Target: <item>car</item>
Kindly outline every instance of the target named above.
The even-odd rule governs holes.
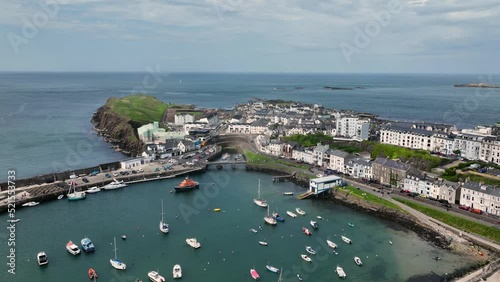
[[[423,198],[427,198],[428,197],[424,194],[420,194],[419,197]]]
[[[419,195],[420,194],[413,192],[411,192],[406,195],[410,197],[415,197]]]
[[[131,172],[132,174],[136,174],[138,172],[136,170],[132,170]]]
[[[127,174],[126,173],[125,171],[122,171],[118,174],[123,175]]]
[[[113,172],[113,176],[116,177],[119,175],[119,174],[115,172],[114,174]]]
[[[86,178],[82,178],[82,181],[85,183],[89,183],[89,180]]]
[[[460,209],[468,211],[470,210],[470,207],[464,205],[460,205],[459,208]]]
[[[143,172],[145,171],[141,168],[142,169],[138,169],[138,172]]]
[[[111,175],[107,173],[105,175],[106,178],[111,178]]]
[[[409,193],[409,190],[402,189],[401,188],[400,193]]]
[[[448,208],[452,208],[452,205],[449,203],[442,203],[442,206]]]

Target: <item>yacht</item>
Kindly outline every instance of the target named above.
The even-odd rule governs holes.
[[[77,255],[81,252],[78,246],[73,243],[72,241],[69,241],[66,246],[67,251],[73,255]]]
[[[177,265],[174,265],[173,270],[173,278],[181,278],[182,276],[182,270],[180,265],[179,264],[175,264]]]
[[[150,271],[149,273],[148,271],[148,276],[151,281],[156,282],[164,282],[165,280],[166,279],[162,276],[156,271]]]
[[[165,234],[169,232],[169,225],[164,221],[163,200],[162,198],[161,203],[161,220],[159,224],[159,228],[161,232],[165,233]]]
[[[314,249],[313,250],[311,246],[306,246],[306,251],[311,254],[314,255],[317,253]]]
[[[190,246],[196,249],[200,248],[201,247],[201,243],[198,242],[196,238],[188,238],[187,240],[186,238],[186,243]]]
[[[333,242],[329,240],[326,240],[327,243],[329,247],[333,248],[334,249],[338,248],[337,247],[337,245]]]
[[[348,238],[344,236],[341,236],[341,238],[345,243],[350,244],[353,242]]]
[[[114,252],[114,259],[110,259],[110,263],[113,268],[120,270],[125,270],[126,268],[126,264],[121,261],[122,260],[117,259],[117,254],[116,241],[116,237],[114,237],[114,247],[115,245]]]
[[[45,252],[42,251],[37,254],[37,261],[39,265],[40,266],[48,264],[48,259],[45,253]]]
[[[290,211],[285,212],[288,214],[286,215],[290,215],[288,216],[295,218],[298,216],[296,214]]]
[[[75,189],[76,183],[72,181],[67,195],[68,200],[73,201],[78,200],[82,200],[86,198],[86,192],[82,191],[76,191],[76,187]]]
[[[266,265],[266,268],[270,271],[274,273],[280,273],[280,269],[277,268],[271,265]]]
[[[360,258],[358,257],[354,257],[354,259],[355,263],[359,266],[363,266],[361,265],[363,264]]]
[[[265,200],[261,199],[260,192],[260,178],[258,181],[258,198],[254,199],[254,203],[259,206],[264,208],[268,206],[267,202]]]
[[[306,214],[305,211],[301,210],[300,208],[296,208],[296,212],[300,215],[305,215]]]
[[[319,226],[317,222],[312,220],[311,219],[310,224],[314,229],[320,228],[319,227]]]
[[[265,223],[272,225],[276,225],[277,224],[277,220],[273,217],[269,215],[269,206],[267,206],[268,210],[267,211],[267,216],[264,217]]]
[[[301,254],[302,259],[308,262],[311,262],[313,260],[311,258],[304,254]]]
[[[36,202],[32,201],[33,202],[28,202],[22,205],[24,207],[32,207],[40,204],[38,203],[40,202]]]
[[[85,192],[90,193],[97,193],[101,191],[101,189],[96,186],[90,188]]]
[[[342,279],[346,278],[346,274],[343,269],[342,267],[338,266],[336,267],[336,271],[339,277]]]
[[[86,252],[90,252],[95,251],[95,247],[91,240],[90,239],[86,237],[81,240],[81,244],[84,251]]]
[[[110,190],[122,188],[127,186],[127,184],[123,183],[123,180],[119,181],[115,179],[112,179],[114,180],[110,183],[102,187],[102,189],[106,190]]]

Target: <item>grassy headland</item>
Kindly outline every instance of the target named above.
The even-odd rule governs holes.
[[[453,215],[447,212],[442,211],[419,204],[406,200],[398,198],[393,199],[402,203],[431,217],[444,223],[464,231],[477,234],[479,235],[497,242],[500,242],[500,230],[496,229],[496,228],[484,225],[477,222]]]
[[[155,97],[147,95],[133,95],[120,98],[110,98],[106,103],[112,111],[129,120],[136,125],[141,125],[156,121],[161,121],[164,112],[170,105],[162,102]]]

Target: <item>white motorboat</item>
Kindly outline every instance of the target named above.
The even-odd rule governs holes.
[[[254,233],[256,233],[259,232],[255,229],[250,229],[248,230]]]
[[[16,223],[22,220],[20,219],[15,219],[11,220],[7,220],[7,222],[12,223]]]
[[[161,232],[165,233],[165,234],[169,232],[169,226],[164,220],[163,215],[164,217],[163,204],[163,198],[161,201],[161,220],[159,224],[159,228]]]
[[[355,263],[359,266],[362,266],[363,264],[360,258],[358,257],[354,257],[354,259]]]
[[[263,246],[267,246],[269,244],[267,242],[263,241],[259,241],[259,244]]]
[[[166,279],[162,276],[156,271],[150,271],[149,273],[148,271],[148,276],[151,281],[156,282],[164,282],[165,280]]]
[[[329,247],[333,248],[334,249],[338,248],[337,247],[337,245],[333,242],[329,240],[326,240],[327,243]]]
[[[314,249],[313,250],[311,246],[305,246],[307,252],[313,255],[314,255],[317,253]]]
[[[350,244],[353,242],[348,238],[344,236],[341,236],[341,238],[345,243]]]
[[[276,218],[275,218],[271,216],[270,217],[269,210],[269,206],[267,206],[267,216],[264,217],[265,223],[272,225],[276,225],[277,223],[277,222]]]
[[[273,266],[268,264],[267,266],[266,264],[266,268],[270,271],[274,273],[280,273],[280,269],[277,268]]]
[[[283,193],[285,196],[289,196],[294,195],[294,192],[285,192]]]
[[[116,237],[114,237],[114,259],[110,259],[110,263],[113,268],[120,270],[125,270],[126,268],[126,264],[122,262],[122,261],[117,258],[117,252],[116,241]]]
[[[182,270],[180,265],[179,264],[175,264],[177,265],[174,265],[173,270],[173,278],[182,278]]]
[[[119,181],[115,179],[112,179],[114,180],[110,183],[102,187],[102,189],[107,190],[111,190],[125,187],[128,185],[124,183],[123,184],[123,180]]]
[[[85,192],[90,193],[97,193],[101,191],[101,189],[96,186],[90,188]]]
[[[342,267],[338,266],[336,267],[336,271],[339,277],[343,279],[346,278],[346,274],[343,269]]]
[[[77,255],[81,252],[78,246],[71,241],[69,241],[66,246],[67,251],[71,254],[73,255]]]
[[[311,226],[315,229],[319,228],[319,226],[317,222],[313,220],[311,220],[310,223]]]
[[[39,265],[40,266],[48,264],[48,259],[45,253],[45,252],[42,251],[37,254],[37,261]]]
[[[321,216],[317,216],[317,219],[323,220],[323,218]]]
[[[22,205],[24,207],[32,207],[40,204],[38,203],[40,202],[36,202],[32,201],[33,202],[28,202]]]
[[[64,195],[62,194],[58,196],[57,199],[60,200],[64,198]]]
[[[200,248],[201,247],[201,243],[198,242],[196,238],[188,238],[187,240],[186,238],[186,243],[190,246],[196,249]]]
[[[300,215],[304,215],[307,213],[299,208],[296,208],[296,212]]]
[[[394,243],[391,241],[389,241],[389,244],[392,245]]]
[[[76,191],[75,185],[77,184],[73,182],[72,182],[69,189],[67,196],[68,200],[72,201],[85,199],[86,197],[86,193],[82,191]]]
[[[311,258],[304,254],[301,254],[302,259],[308,262],[311,262],[313,260]]]
[[[260,192],[260,178],[258,181],[258,198],[254,199],[254,203],[259,206],[264,208],[268,206],[267,202],[265,200],[261,199]]]
[[[126,240],[127,238],[127,236],[123,234],[120,236],[122,240]]]
[[[298,216],[294,213],[290,211],[285,212],[287,213],[287,215],[294,218]]]

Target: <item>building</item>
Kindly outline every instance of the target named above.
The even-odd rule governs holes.
[[[154,123],[147,124],[138,128],[137,130],[138,136],[140,140],[146,143],[155,143],[162,142],[167,139],[172,138],[183,138],[185,132],[173,131],[167,131],[163,128],[160,128],[158,122],[152,122]]]
[[[431,137],[433,134],[433,132],[421,129],[413,128],[408,128],[396,125],[389,124],[380,130],[380,142],[385,144],[389,144],[413,149],[420,149],[424,150],[431,151],[432,146]]]
[[[185,113],[176,113],[174,117],[174,124],[177,125],[183,125],[187,123],[193,123],[195,120],[195,116],[191,114]]]
[[[294,149],[298,144],[297,142],[291,141],[287,141],[283,146],[283,151],[282,153],[283,157],[291,159],[293,154],[294,153],[292,153]]]
[[[455,139],[455,143],[454,147],[460,151],[460,156],[467,159],[472,160],[478,160],[480,157],[480,153],[482,142],[487,136],[481,135],[468,134],[458,133]]]
[[[370,120],[362,118],[356,116],[352,116],[340,116],[336,121],[336,129],[335,131],[337,136],[342,137],[349,138],[357,140],[368,140],[370,129]]]
[[[330,162],[329,167],[332,170],[339,173],[345,173],[345,167],[346,159],[351,156],[349,153],[343,151],[337,150],[330,150],[329,152],[328,150]]]
[[[130,169],[141,166],[143,162],[143,159],[141,158],[134,158],[136,159],[131,159],[120,161],[120,167],[123,169]]]
[[[316,164],[321,167],[327,167],[329,164],[329,155],[327,154],[326,153],[329,148],[329,146],[327,145],[321,145],[321,143],[318,143],[317,146],[314,147],[313,151],[314,157],[316,161]]]
[[[309,191],[312,192],[317,195],[330,189],[334,187],[339,186],[342,184],[342,180],[340,177],[333,175],[329,176],[319,178],[311,179],[310,178],[310,182]]]
[[[211,112],[206,114],[197,122],[208,124],[206,125],[209,127],[214,127],[218,125],[219,121],[219,120],[218,116],[216,112]]]
[[[460,184],[455,182],[451,182],[446,180],[441,180],[443,181],[436,181],[435,184],[438,190],[438,195],[437,193],[436,199],[441,200],[446,200],[450,203],[455,203],[460,186]]]
[[[452,155],[454,150],[456,150],[455,146],[454,135],[451,135],[443,133],[436,133],[431,136],[431,151],[436,152],[438,152],[445,155]]]
[[[300,161],[309,164],[315,164],[315,160],[313,150],[310,148],[306,148],[299,146],[297,146],[292,152],[292,158],[298,161]]]
[[[268,127],[269,120],[262,118],[255,121],[250,124],[250,134],[257,135],[263,134],[264,135],[269,135],[271,132]]]
[[[408,172],[417,170],[410,165],[410,164],[386,158],[378,157],[372,164],[373,178],[377,180],[382,184],[400,188],[403,187]]]
[[[496,137],[490,136],[492,137],[485,137],[482,141],[480,149],[480,152],[479,159],[486,162],[491,162],[496,164],[500,164],[500,137]]]
[[[357,157],[359,158],[352,158],[348,159],[345,163],[345,173],[353,177],[353,178],[362,179],[367,179],[365,180],[373,179],[372,163],[369,159],[361,158]]]
[[[228,124],[226,131],[227,133],[240,134],[251,134],[250,125],[251,124],[241,123],[235,123],[233,124]]]
[[[266,149],[267,153],[276,156],[281,156],[283,150],[284,144],[277,140],[271,140],[266,147]]]
[[[499,216],[500,214],[500,188],[496,188],[492,186],[480,183],[468,181],[460,187],[460,199],[459,201],[460,205],[464,205],[473,208],[482,210],[483,212]]]

